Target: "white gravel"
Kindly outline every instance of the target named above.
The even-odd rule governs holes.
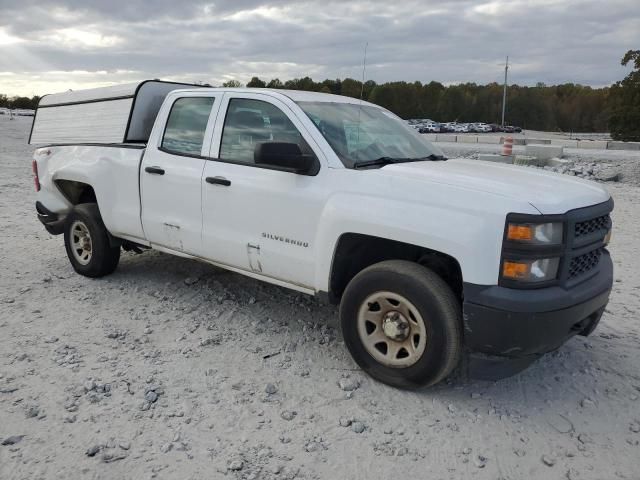
[[[640,305],[640,188],[630,184],[610,185],[616,204],[612,250],[616,266],[616,281],[610,304],[598,329],[590,338],[577,337],[518,376],[498,382],[455,382],[418,392],[399,391],[374,382],[360,372],[345,350],[338,327],[336,308],[319,304],[315,299],[188,260],[152,252],[141,255],[124,254],[117,272],[107,278],[91,281],[72,272],[60,237],[49,236],[36,219],[30,171],[31,147],[25,145],[31,119],[0,119],[0,479],[230,478],[235,479],[386,479],[390,478],[477,479],[638,479],[640,474],[640,342],[638,320]]]

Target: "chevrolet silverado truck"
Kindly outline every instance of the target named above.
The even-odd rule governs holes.
[[[606,248],[610,237],[613,200],[601,185],[545,171],[465,159],[450,159],[387,109],[357,99],[314,92],[260,89],[213,88],[149,81],[141,83],[43,96],[33,123],[30,143],[39,145],[33,156],[37,216],[50,234],[63,234],[68,259],[75,271],[90,278],[108,275],[116,269],[122,249],[139,252],[148,248],[210,263],[228,270],[338,303],[343,340],[358,365],[375,379],[397,387],[412,388],[436,384],[459,367],[475,377],[497,378],[516,373],[544,354],[557,349],[573,335],[590,335],[602,317],[612,286],[612,262]]]

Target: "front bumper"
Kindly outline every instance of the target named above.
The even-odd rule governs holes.
[[[39,200],[36,204],[36,209],[38,218],[48,232],[53,235],[58,235],[63,233],[64,229],[65,218],[55,213],[48,210]]]
[[[522,370],[542,355],[558,348],[574,335],[589,335],[597,326],[609,298],[613,280],[613,265],[606,250],[600,262],[598,274],[569,289],[558,286],[528,290],[521,290],[495,286],[464,285],[464,300],[463,309],[465,346],[470,353],[469,373],[472,377],[496,379],[511,375]]]

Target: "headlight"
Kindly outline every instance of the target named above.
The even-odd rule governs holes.
[[[556,278],[559,264],[559,257],[552,258],[529,259],[509,260],[504,260],[502,267],[502,277],[507,280],[529,283],[545,282]]]
[[[507,226],[507,231],[506,240],[512,242],[523,244],[536,245],[561,245],[563,238],[563,224],[560,222],[555,222],[535,224],[531,223],[516,223],[510,222]]]

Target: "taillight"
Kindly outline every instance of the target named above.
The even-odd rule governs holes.
[[[32,168],[34,183],[35,188],[36,192],[40,192],[41,186],[39,181],[38,170],[38,166],[36,160],[32,160]]]

